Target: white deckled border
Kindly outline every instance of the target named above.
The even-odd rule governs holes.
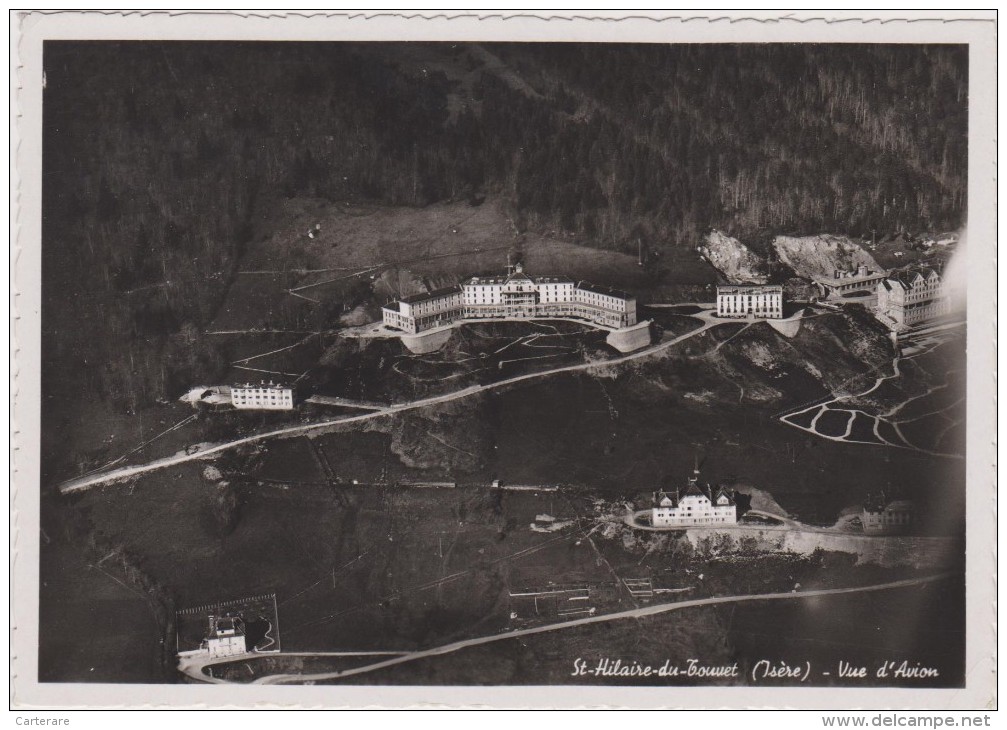
[[[11,101],[17,115],[11,138],[11,205],[12,410],[11,555],[11,700],[14,707],[422,707],[440,706],[555,707],[857,708],[976,709],[995,705],[995,456],[996,328],[995,302],[996,180],[995,116],[996,14],[990,11],[903,11],[853,14],[817,11],[678,14],[577,11],[542,15],[526,12],[469,13],[465,12],[405,13],[369,11],[345,13],[195,12],[110,11],[106,12],[43,11],[20,13],[12,19]],[[775,688],[710,688],[494,687],[228,686],[225,696],[214,686],[41,684],[37,682],[39,519],[40,287],[41,51],[45,39],[340,40],[543,41],[684,43],[743,42],[970,43],[968,364],[967,493],[967,688],[960,690]]]

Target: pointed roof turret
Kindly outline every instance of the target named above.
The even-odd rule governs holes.
[[[508,275],[505,282],[518,281],[531,281],[531,277],[524,273],[523,264],[519,261],[513,265],[513,272]]]

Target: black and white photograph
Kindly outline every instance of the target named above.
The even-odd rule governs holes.
[[[709,42],[677,30],[663,41],[494,38],[287,38],[62,33],[41,41],[37,241],[18,239],[38,259],[38,360],[18,363],[37,380],[37,476],[19,482],[18,499],[34,503],[17,530],[33,542],[31,683],[47,691],[152,685],[223,704],[310,687],[316,699],[375,688],[555,688],[605,704],[608,691],[653,689],[653,705],[690,704],[688,691],[774,689],[799,702],[803,690],[948,691],[994,699],[987,656],[970,656],[971,611],[992,622],[992,563],[977,574],[969,560],[991,560],[995,473],[975,430],[992,428],[992,329],[977,330],[973,271],[994,266],[993,207],[970,211],[977,179],[995,195],[995,171],[976,175],[974,130],[991,108],[970,80],[989,60],[955,32],[874,40],[847,27],[841,42],[732,36]]]

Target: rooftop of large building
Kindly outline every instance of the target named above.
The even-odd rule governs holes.
[[[884,271],[869,271],[867,273],[845,272],[839,272],[832,277],[816,277],[815,281],[823,284],[827,286],[843,286],[860,282],[867,282],[883,278],[888,274]]]
[[[885,288],[891,291],[894,287],[898,286],[904,289],[911,289],[916,282],[921,280],[925,281],[935,277],[939,282],[940,278],[940,273],[936,270],[929,267],[919,267],[921,268],[911,269],[894,273],[883,280]]]
[[[244,620],[239,616],[224,615],[226,616],[210,616],[211,636],[219,638],[234,635],[244,635],[245,631]]]
[[[522,272],[516,272],[512,274],[502,275],[492,275],[474,276],[466,280],[463,285],[469,286],[486,285],[498,285],[508,283],[514,281],[529,281],[538,284],[574,284],[573,280],[568,277],[552,275],[548,276],[530,276]]]
[[[914,506],[912,502],[907,500],[896,500],[886,504],[880,503],[865,504],[864,511],[871,514],[881,514],[887,512],[914,512]]]
[[[453,294],[457,294],[461,292],[461,288],[456,285],[446,287],[442,287],[423,293],[402,297],[400,301],[411,304],[433,299],[449,296]]]
[[[726,487],[700,483],[696,477],[690,479],[686,485],[680,489],[659,491],[656,496],[656,501],[659,506],[670,506],[677,507],[682,499],[686,497],[705,497],[715,505],[722,495],[728,498],[728,505],[735,505],[735,499]]]
[[[717,285],[717,294],[761,294],[765,293],[772,294],[783,294],[783,286],[778,284],[767,284],[765,285]]]
[[[626,300],[634,299],[632,294],[615,288],[599,285],[586,281],[575,282],[572,278],[560,275],[550,275],[532,276],[526,273],[519,263],[510,273],[498,275],[479,275],[470,277],[462,282],[462,284],[439,288],[426,292],[402,297],[387,304],[383,308],[393,311],[397,310],[400,303],[414,304],[455,295],[461,292],[464,287],[487,285],[501,285],[513,282],[528,282],[540,285],[559,284],[574,285],[581,290]]]
[[[397,311],[400,303],[412,304],[439,299],[460,293],[462,288],[456,284],[451,286],[438,288],[427,292],[406,296],[389,302],[382,307],[391,311]]]
[[[261,381],[257,384],[253,383],[242,383],[231,385],[232,390],[239,389],[257,389],[280,390],[286,390],[291,388],[291,386],[282,383],[278,383]]]
[[[464,282],[462,286],[500,285],[518,281],[539,284],[575,284],[578,289],[603,295],[615,297],[626,300],[633,299],[632,295],[622,290],[594,284],[587,281],[580,281],[575,283],[573,279],[560,275],[551,275],[531,276],[524,271],[521,264],[517,264],[511,273],[500,275],[481,275],[471,277]]]
[[[577,283],[577,288],[582,290],[605,295],[615,297],[622,299],[633,299],[632,295],[622,290],[594,284],[586,281],[582,281]]]
[[[912,511],[914,507],[912,501],[895,496],[891,496],[883,492],[868,495],[864,502],[864,510],[873,513],[880,513],[887,510],[896,511]]]

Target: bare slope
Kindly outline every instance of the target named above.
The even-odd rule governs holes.
[[[646,274],[632,255],[582,245],[561,234],[518,233],[503,203],[490,199],[477,207],[463,202],[436,204],[421,208],[354,203],[330,203],[313,198],[283,199],[262,216],[258,235],[239,265],[237,275],[209,330],[226,330],[278,325],[292,329],[333,327],[343,304],[357,305],[360,296],[379,304],[396,297],[456,282],[465,275],[504,271],[508,260],[522,259],[531,272],[564,274],[637,291],[649,284]]]
[[[878,271],[882,268],[867,251],[849,237],[826,234],[802,237],[778,236],[774,239],[773,245],[781,260],[793,269],[799,276],[810,279],[832,278],[835,270],[848,271],[854,269],[860,265],[866,265],[871,271]]]

